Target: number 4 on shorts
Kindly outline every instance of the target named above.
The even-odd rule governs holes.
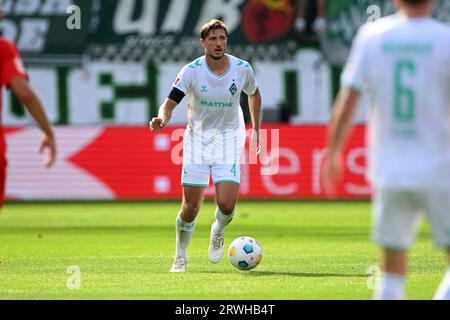
[[[236,176],[236,164],[234,164],[231,169],[230,172],[233,173],[233,176]]]

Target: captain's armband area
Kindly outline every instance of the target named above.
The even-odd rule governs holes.
[[[180,103],[184,97],[185,95],[182,91],[175,87],[173,87],[168,96],[168,98],[169,98],[177,103]]]

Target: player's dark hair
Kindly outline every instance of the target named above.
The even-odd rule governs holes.
[[[404,4],[413,5],[420,5],[426,3],[426,2],[430,2],[432,0],[401,0]]]
[[[228,30],[224,23],[221,21],[217,19],[212,19],[201,28],[201,32],[200,33],[201,39],[205,40],[211,30],[215,30],[220,29],[224,30],[225,34],[227,37],[228,39]]]

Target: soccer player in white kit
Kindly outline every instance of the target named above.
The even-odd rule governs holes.
[[[188,260],[187,255],[187,248],[194,232],[196,218],[202,203],[205,189],[209,184],[211,174],[216,190],[216,198],[217,208],[215,213],[216,219],[211,227],[210,242],[208,255],[211,262],[217,263],[223,255],[224,238],[223,231],[234,217],[240,182],[240,161],[245,142],[245,127],[243,115],[239,102],[242,90],[247,94],[253,129],[251,136],[251,149],[260,152],[259,140],[261,97],[252,68],[249,63],[226,53],[228,34],[226,26],[220,20],[214,19],[202,26],[200,42],[205,51],[205,55],[184,66],[176,78],[169,96],[161,106],[157,117],[150,122],[150,129],[156,133],[169,122],[173,110],[180,102],[184,96],[188,96],[188,122],[183,141],[183,165],[181,182],[183,187],[183,196],[181,210],[176,220],[176,253],[171,272],[185,272]]]
[[[329,128],[329,153],[324,165],[324,186],[328,193],[332,193],[342,168],[340,151],[346,139],[361,91],[366,88],[372,97],[372,108],[370,113],[368,141],[369,163],[369,177],[374,188],[373,202],[374,240],[383,250],[383,272],[379,285],[374,294],[374,299],[406,299],[405,280],[407,264],[407,252],[413,242],[422,212],[426,215],[432,227],[435,245],[447,250],[449,267],[444,278],[435,294],[434,299],[450,299],[450,28],[430,18],[433,0],[395,0],[399,13],[362,26],[355,39],[341,79],[342,88],[336,100]]]

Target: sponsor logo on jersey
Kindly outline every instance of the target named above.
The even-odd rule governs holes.
[[[233,103],[231,102],[214,102],[203,100],[201,100],[201,104],[202,106],[211,107],[227,108],[231,108],[233,107]]]
[[[201,86],[201,90],[200,91],[204,93],[208,92],[208,90],[207,86],[203,86],[205,85]]]

